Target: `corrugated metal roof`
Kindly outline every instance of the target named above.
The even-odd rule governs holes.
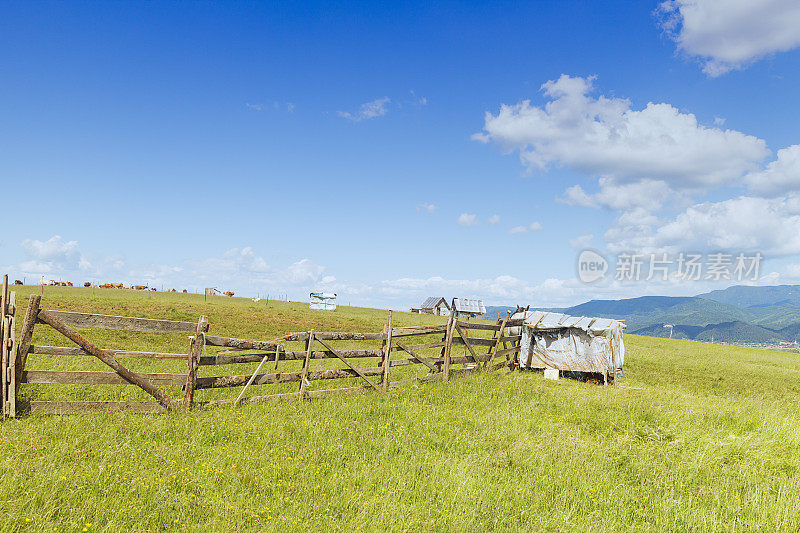
[[[616,320],[604,318],[576,317],[554,312],[549,312],[535,311],[526,315],[524,324],[535,329],[550,329],[577,328],[587,331],[599,333],[620,328],[625,329],[625,324]]]
[[[486,314],[486,308],[482,301],[483,300],[459,298],[454,298],[455,311],[460,312],[464,312],[480,314]]]
[[[450,306],[446,303],[448,302],[442,297],[428,297],[421,305],[420,309],[432,309],[438,305],[440,301],[444,300],[445,305],[449,310]]]

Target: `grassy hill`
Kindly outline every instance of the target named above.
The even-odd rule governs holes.
[[[473,374],[442,383],[304,402],[262,404],[159,415],[108,415],[32,416],[0,423],[0,513],[3,530],[113,531],[188,530],[245,531],[429,531],[433,530],[572,531],[724,531],[747,530],[796,531],[800,524],[800,359],[793,354],[626,335],[626,378],[619,386],[606,388],[571,380],[548,381],[533,371]],[[291,330],[380,330],[386,319],[385,311],[343,307],[333,313],[308,311],[306,304],[271,303],[268,308],[245,299],[218,297],[205,304],[202,296],[99,291],[94,301],[84,289],[45,289],[44,307],[188,320],[207,313],[214,333],[266,338]],[[165,339],[136,336],[101,339],[105,343],[125,343],[174,350],[187,347],[186,335]],[[441,319],[396,312],[395,323],[403,325]],[[24,384],[23,397],[37,390]],[[54,364],[44,359],[31,364]]]

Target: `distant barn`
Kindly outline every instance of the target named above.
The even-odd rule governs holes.
[[[428,297],[419,308],[412,308],[412,313],[423,314],[431,314],[441,316],[446,316],[450,314],[450,306],[444,297]]]

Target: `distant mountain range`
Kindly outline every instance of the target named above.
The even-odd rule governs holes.
[[[736,286],[688,297],[649,296],[617,300],[594,300],[568,308],[556,309],[546,309],[576,316],[591,316],[612,318],[625,321],[630,333],[660,337],[670,337],[670,329],[664,325],[672,325],[672,337],[703,341],[764,343],[795,342],[800,334],[800,285],[782,285],[778,286]],[[487,317],[496,318],[498,311],[504,316],[507,310],[513,311],[515,307],[487,307]]]

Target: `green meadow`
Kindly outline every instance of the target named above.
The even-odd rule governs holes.
[[[273,402],[160,414],[27,415],[0,423],[0,531],[432,531],[800,531],[800,358],[794,354],[628,335],[626,339],[626,377],[614,388],[565,379],[546,381],[540,373],[500,371],[461,375],[448,382],[401,386],[384,393],[345,394],[301,402]],[[45,287],[43,308],[194,321],[202,314],[208,315],[212,334],[267,340],[291,331],[379,331],[386,325],[387,311],[342,306],[334,313],[308,310],[307,304],[214,297],[207,302],[199,295],[102,290]],[[35,399],[148,399],[131,386],[24,385],[20,389],[20,403]],[[187,352],[187,334],[149,334],[88,330],[85,335],[102,347]],[[30,355],[28,369],[104,369],[92,358]],[[135,371],[185,372],[185,362],[120,360]],[[255,364],[201,367],[200,376],[253,372]],[[396,326],[437,323],[442,318],[394,312]],[[69,346],[69,341],[38,325],[33,343]],[[39,287],[17,287],[17,329],[21,328],[28,295]],[[198,400],[236,397],[240,388],[198,391]],[[297,383],[255,386],[253,395],[297,390]],[[358,385],[357,379],[334,383],[314,382],[311,389]],[[423,366],[397,369],[398,378],[425,374]],[[300,362],[281,362],[281,369],[297,369]],[[363,359],[357,366],[373,366],[375,360]],[[333,361],[315,361],[311,365],[337,365]]]

